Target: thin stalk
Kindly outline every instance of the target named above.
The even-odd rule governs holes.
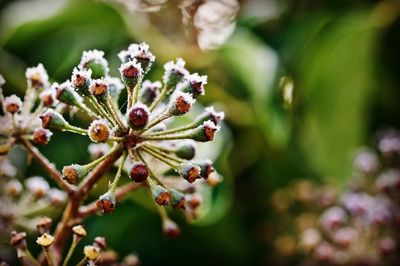
[[[117,186],[120,178],[121,176],[122,170],[124,166],[127,157],[127,153],[125,151],[122,156],[122,159],[116,175],[113,182],[111,186],[111,191],[114,192],[115,192]]]
[[[113,104],[111,103],[111,99],[109,95],[106,101],[105,106],[110,114],[111,114],[115,121],[121,129],[125,129],[125,127],[120,117],[114,108]]]
[[[140,152],[141,151],[136,151],[137,156],[139,157],[141,161],[145,164],[149,174],[149,176],[155,180],[161,185],[165,187],[164,183],[155,175],[151,169],[148,164],[144,159]]]
[[[97,111],[100,115],[101,116],[107,120],[113,126],[117,125],[116,124],[110,117],[100,104],[98,102],[94,95],[90,94],[92,95],[89,95],[89,99],[92,104]]]
[[[40,264],[33,256],[30,252],[29,249],[27,249],[23,252],[27,255],[26,256],[32,263],[33,264],[36,266],[40,266]]]
[[[140,137],[144,140],[174,140],[185,139],[189,139],[192,137],[192,133],[190,132],[186,133],[185,133],[173,135],[154,135],[148,134],[150,135],[144,135]]]
[[[49,266],[54,266],[52,259],[51,254],[49,251],[49,248],[47,247],[43,247],[43,248],[46,258],[48,265]]]
[[[166,83],[161,91],[161,92],[155,100],[150,106],[149,108],[150,112],[154,110],[157,105],[163,100],[167,93],[169,89],[169,88]]]
[[[156,153],[144,146],[141,146],[141,149],[147,153],[151,155],[161,161],[165,163],[175,169],[177,168],[177,165],[172,162],[168,160],[164,157],[160,155],[157,153]]]
[[[169,110],[166,110],[163,112],[150,122],[144,129],[139,132],[142,133],[150,129],[158,124],[163,121],[171,117],[171,114],[167,111]]]
[[[65,266],[67,266],[77,245],[79,241],[77,240],[75,236],[73,237],[73,241],[68,251],[67,256],[66,256],[62,265]]]
[[[87,259],[85,256],[77,265],[78,266],[85,266],[86,265],[88,260]]]
[[[157,149],[154,145],[153,147],[150,143],[150,145],[143,145],[154,152],[159,154],[159,155],[174,161],[178,163],[181,163],[185,161],[183,160],[178,158],[170,155],[170,154],[164,152],[164,151]]]
[[[179,132],[188,130],[193,129],[197,127],[197,125],[196,123],[193,123],[183,126],[171,129],[169,129],[162,131],[150,134],[153,136],[160,135],[166,135]]]
[[[94,112],[82,102],[80,102],[80,103],[77,107],[81,109],[82,111],[86,113],[91,117],[96,119],[100,118],[100,116]]]
[[[89,168],[90,169],[94,168],[95,166],[109,157],[119,148],[120,148],[120,145],[116,144],[118,145],[114,145],[108,153],[97,159],[92,162],[85,165],[85,167]]]
[[[67,125],[65,129],[64,130],[64,131],[68,131],[74,133],[80,134],[83,135],[87,135],[87,130],[82,128],[71,125]]]

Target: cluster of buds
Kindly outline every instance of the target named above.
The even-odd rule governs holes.
[[[366,148],[360,150],[353,161],[354,169],[354,175],[346,190],[340,192],[333,187],[317,185],[307,181],[301,181],[288,188],[275,192],[273,196],[273,204],[276,211],[282,215],[286,215],[285,233],[276,236],[275,245],[280,254],[293,258],[300,254],[310,254],[304,259],[311,265],[318,265],[323,262],[332,265],[397,265],[400,243],[400,236],[399,232],[400,224],[400,157],[400,134],[393,130],[379,133],[377,152]],[[288,234],[288,226],[294,230],[293,234]]]
[[[119,68],[120,78],[109,76],[109,68],[103,52],[96,50],[84,52],[80,63],[73,71],[71,79],[59,84],[55,83],[50,89],[58,102],[77,109],[87,114],[92,120],[87,128],[78,127],[70,124],[56,109],[48,108],[40,114],[43,130],[56,131],[66,131],[87,136],[93,143],[89,148],[95,160],[85,165],[73,164],[64,166],[62,170],[63,179],[71,185],[79,185],[100,164],[116,154],[122,157],[117,163],[118,170],[114,179],[110,184],[108,191],[99,197],[96,205],[100,213],[112,213],[115,209],[118,196],[117,190],[120,177],[126,172],[132,182],[146,185],[150,190],[155,203],[160,206],[170,205],[175,208],[184,210],[188,218],[196,218],[196,212],[202,201],[200,192],[203,185],[216,185],[221,179],[210,160],[202,160],[194,159],[196,154],[196,142],[208,142],[213,141],[215,133],[219,130],[224,114],[208,107],[191,122],[178,126],[171,126],[183,121],[180,117],[190,112],[197,98],[205,93],[204,86],[207,82],[207,77],[189,73],[182,58],[164,64],[165,73],[162,81],[152,82],[144,79],[155,59],[146,43],[140,44],[131,44],[128,49],[120,52],[121,65]],[[127,93],[127,107],[119,106],[119,94],[125,88]],[[169,218],[164,218],[164,224],[168,224]],[[182,179],[175,178],[180,175]]]
[[[129,266],[137,266],[141,263],[136,255],[132,254],[125,257],[122,262],[118,262],[118,255],[114,250],[107,249],[106,238],[98,236],[93,239],[93,244],[84,246],[81,255],[81,260],[72,265],[104,265]],[[36,244],[42,248],[48,265],[54,265],[52,257],[55,255],[52,248],[55,238],[51,233],[52,221],[49,217],[43,216],[36,223],[37,232],[40,234],[36,239]],[[16,248],[18,257],[24,265],[40,265],[39,261],[33,257],[28,247],[26,240],[27,232],[20,232],[12,231],[11,234],[10,244]],[[76,225],[71,228],[73,238],[68,250],[67,254],[62,262],[63,266],[71,265],[71,260],[79,242],[86,237],[87,233],[86,229],[81,225]]]
[[[0,158],[0,185],[1,189],[0,194],[0,237],[5,240],[15,227],[25,228],[28,233],[35,229],[35,223],[39,220],[41,215],[45,214],[52,215],[59,214],[60,207],[64,206],[67,196],[65,192],[56,188],[50,188],[49,184],[43,177],[37,176],[26,178],[22,184],[15,176],[18,169],[4,156]],[[8,257],[7,253],[12,251],[1,244],[0,248],[4,253],[2,256]]]

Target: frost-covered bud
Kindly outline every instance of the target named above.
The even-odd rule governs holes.
[[[200,95],[204,95],[205,94],[204,85],[207,84],[207,76],[203,75],[204,76],[201,76],[197,73],[195,73],[190,75],[186,78],[184,82],[180,83],[178,86],[178,90],[182,91],[183,92],[189,93],[194,97],[192,98],[196,98]]]
[[[90,245],[88,245],[84,247],[84,254],[87,259],[91,261],[94,261],[99,257],[100,253],[100,248]]]
[[[149,105],[154,101],[158,94],[162,86],[161,82],[157,81],[156,82],[152,82],[148,80],[145,80],[142,84],[140,98],[141,102],[147,105]]]
[[[96,203],[97,208],[102,214],[107,213],[111,213],[115,211],[116,202],[116,198],[115,194],[111,191],[109,191],[104,194],[100,196]]]
[[[171,195],[171,204],[174,208],[179,209],[184,209],[185,207],[185,198],[184,194],[174,189],[170,189]]]
[[[105,80],[108,86],[108,90],[110,95],[113,99],[117,101],[122,90],[123,90],[124,86],[120,79],[115,77],[106,77]]]
[[[52,86],[53,90],[55,91],[55,95],[56,99],[65,104],[73,106],[78,106],[81,104],[82,100],[81,96],[74,90],[69,81],[65,82],[61,84],[55,83]]]
[[[43,106],[46,107],[51,107],[56,101],[55,95],[54,94],[54,90],[52,89],[45,89],[47,90],[43,90],[40,94],[39,97]]]
[[[106,82],[102,79],[93,79],[89,87],[89,92],[96,97],[99,101],[104,102],[107,100],[109,94],[108,90],[108,86]]]
[[[42,234],[49,233],[51,225],[52,225],[52,219],[46,216],[40,217],[36,224],[36,227],[39,233]]]
[[[11,234],[10,244],[15,247],[22,250],[26,250],[27,249],[26,238],[26,233],[24,232],[20,232],[12,231]]]
[[[188,195],[187,199],[187,203],[190,208],[194,210],[195,209],[196,209],[200,206],[203,201],[203,198],[201,194],[197,193],[192,193],[194,194]]]
[[[145,127],[148,122],[150,114],[149,110],[147,106],[141,103],[137,103],[128,110],[127,114],[127,118],[129,126],[134,129],[140,129]]]
[[[142,182],[146,180],[148,176],[148,170],[145,164],[140,162],[134,162],[131,167],[129,172],[129,176],[134,182],[138,182],[138,183]]]
[[[336,229],[341,226],[345,223],[347,219],[347,215],[343,208],[336,206],[335,206],[326,210],[323,214],[321,218],[321,224],[323,228],[327,231],[330,231]]]
[[[44,234],[37,238],[36,243],[45,248],[46,248],[52,245],[54,241],[54,237],[51,235],[47,233],[44,233]]]
[[[5,184],[4,189],[4,193],[9,196],[14,197],[18,196],[22,191],[22,185],[18,180],[14,179],[12,179]]]
[[[88,129],[88,135],[90,139],[94,142],[104,142],[108,140],[110,135],[110,129],[106,121],[102,120],[94,120],[90,125]]]
[[[214,139],[214,134],[219,130],[219,126],[216,126],[213,122],[209,121],[206,121],[201,125],[194,129],[192,133],[192,139],[196,141],[202,142],[206,142],[211,141]]]
[[[36,89],[47,88],[49,87],[49,78],[47,73],[45,69],[42,64],[39,64],[35,67],[27,68],[26,72],[26,76],[28,84],[28,88],[29,87]]]
[[[33,141],[37,144],[43,145],[47,144],[50,140],[51,137],[53,133],[50,130],[42,128],[36,128],[33,132]]]
[[[87,174],[89,170],[88,167],[77,164],[71,164],[73,165],[65,166],[64,166],[62,170],[63,178],[65,180],[70,184],[76,184],[84,178]]]
[[[18,96],[14,95],[10,95],[12,96],[5,97],[3,103],[3,107],[4,113],[8,113],[13,114],[18,113],[20,110],[22,105],[22,101],[21,100]]]
[[[79,70],[78,68],[74,68],[71,78],[71,82],[72,86],[76,89],[77,92],[83,95],[89,95],[89,87],[91,82],[92,70],[90,69]]]
[[[352,243],[356,242],[358,237],[358,233],[356,229],[349,227],[344,227],[346,228],[341,228],[336,231],[333,236],[333,239],[336,244],[346,248],[352,245]]]
[[[105,250],[107,247],[107,243],[105,238],[103,237],[102,237],[99,236],[95,237],[93,245],[98,247],[102,250]]]
[[[212,161],[208,159],[204,160],[193,162],[200,167],[201,171],[200,176],[206,179],[209,177],[212,172],[214,172],[215,169],[214,169]]]
[[[151,184],[150,187],[153,198],[158,205],[162,206],[169,205],[171,201],[171,193],[165,188],[160,185],[155,185]]]
[[[169,219],[164,219],[163,222],[163,232],[165,236],[175,238],[179,236],[180,234],[180,229],[178,225],[173,221]]]
[[[207,179],[207,183],[212,187],[214,187],[218,184],[222,182],[223,178],[222,176],[215,171],[213,172],[209,175]]]
[[[185,61],[181,58],[177,58],[175,63],[174,61],[170,61],[165,64],[164,67],[165,72],[163,77],[163,81],[168,87],[173,88],[181,81],[182,81],[184,77],[188,76],[189,74],[188,70],[184,67],[185,65]]]
[[[109,72],[108,62],[107,61],[104,57],[104,52],[95,49],[95,50],[88,51],[84,51],[79,65],[79,69],[84,70],[89,70],[89,68],[92,72],[92,78],[96,79],[107,76]]]
[[[190,111],[191,108],[195,101],[194,100],[192,96],[188,93],[180,92],[176,92],[171,98],[171,100],[169,106],[169,111],[168,109],[169,114],[175,116],[179,116],[185,114]]]
[[[122,64],[119,69],[121,76],[122,79],[126,85],[130,88],[134,88],[139,82],[139,81],[143,76],[143,70],[139,63],[135,61],[130,61]]]
[[[204,112],[197,117],[195,121],[196,125],[200,125],[204,122],[209,120],[213,122],[215,125],[219,125],[220,123],[224,118],[224,112],[216,112],[214,109],[214,107],[207,107]]]
[[[371,205],[373,201],[372,197],[366,193],[347,193],[342,197],[342,201],[344,206],[351,214],[356,215],[361,215],[365,214],[367,210]]]
[[[52,130],[56,130],[61,131],[68,127],[69,123],[62,117],[62,115],[52,109],[47,109],[44,113],[39,116],[39,117],[42,121],[42,127],[46,129]]]
[[[26,178],[25,184],[26,188],[37,198],[41,198],[47,193],[49,189],[49,185],[47,181],[42,177],[38,176],[34,176],[27,179]]]
[[[175,154],[180,158],[188,160],[190,160],[194,158],[196,151],[194,143],[188,141],[182,144],[175,150]]]
[[[201,168],[198,166],[188,163],[181,163],[178,168],[177,171],[180,175],[190,183],[193,183],[196,179],[200,178]]]
[[[149,44],[143,42],[139,44],[131,44],[128,48],[128,50],[121,51],[118,55],[122,62],[125,63],[130,61],[135,60],[139,63],[144,71],[144,73],[147,73],[155,59],[155,57],[149,50]]]
[[[82,238],[86,236],[87,234],[86,230],[85,229],[82,225],[77,225],[73,227],[72,226],[72,231],[75,236],[79,238]]]
[[[63,205],[66,201],[67,197],[67,193],[63,191],[56,188],[51,188],[48,193],[48,197],[52,205],[56,206]]]

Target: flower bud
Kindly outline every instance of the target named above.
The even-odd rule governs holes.
[[[195,121],[196,125],[200,125],[204,123],[203,122],[210,120],[211,120],[217,127],[220,123],[224,118],[224,112],[216,112],[213,107],[207,107],[203,113],[198,116],[197,117]]]
[[[82,102],[82,98],[81,97],[72,87],[70,82],[68,81],[67,81],[61,84],[55,83],[52,86],[55,92],[55,95],[56,99],[65,104],[73,106],[80,106]]]
[[[52,89],[46,89],[40,93],[39,97],[43,106],[46,107],[51,107],[56,101],[55,97],[54,92]]]
[[[54,241],[54,237],[51,235],[47,233],[44,233],[44,234],[37,238],[36,243],[45,248],[46,248],[52,245]]]
[[[36,128],[33,132],[33,141],[37,144],[43,145],[47,144],[50,140],[51,137],[53,133],[50,130],[42,128]]]
[[[105,120],[94,120],[90,125],[88,129],[88,134],[90,139],[94,142],[104,142],[108,140],[110,135],[110,129]]]
[[[57,112],[52,109],[47,109],[43,114],[38,117],[42,120],[42,127],[46,129],[53,130],[57,130],[61,131],[65,129],[65,128],[69,126],[69,123]]]
[[[195,209],[196,209],[200,206],[203,201],[203,199],[202,195],[198,193],[193,193],[195,194],[191,194],[187,199],[187,202],[190,208],[194,210]]]
[[[12,231],[11,234],[10,244],[15,247],[22,250],[26,250],[27,249],[26,238],[26,233],[24,232],[20,232]]]
[[[180,234],[180,229],[178,225],[173,221],[169,219],[164,219],[163,222],[163,231],[164,235],[168,237],[175,238],[179,236]]]
[[[96,203],[96,205],[98,209],[102,214],[107,213],[111,213],[115,211],[116,202],[116,198],[114,193],[111,191],[109,191],[104,194],[100,196]]]
[[[26,72],[26,76],[28,84],[28,88],[29,87],[36,89],[46,88],[49,87],[49,78],[47,73],[42,64],[39,64],[35,67],[27,68]]]
[[[222,182],[222,176],[215,171],[211,173],[210,174],[207,179],[207,183],[212,187],[214,187],[218,184]]]
[[[90,245],[88,245],[84,247],[84,253],[85,257],[89,260],[94,261],[99,257],[100,253],[100,249],[97,247]]]
[[[85,229],[82,225],[77,225],[73,227],[72,226],[72,231],[74,235],[80,239],[81,238],[85,237],[87,234],[86,230]]]
[[[200,167],[201,171],[200,176],[204,178],[205,179],[207,179],[210,175],[215,169],[214,169],[212,161],[208,159],[200,161],[196,161],[196,165],[198,165]]]
[[[214,137],[215,132],[219,130],[219,127],[214,125],[214,123],[210,121],[206,121],[200,126],[199,126],[193,130],[192,137],[193,140],[201,142],[206,142],[211,141],[215,138]]]
[[[91,69],[87,70],[79,70],[78,68],[74,68],[71,78],[71,82],[72,86],[76,89],[77,92],[83,95],[89,95],[89,88],[91,81],[91,77],[92,73]]]
[[[118,101],[119,96],[121,92],[124,88],[124,86],[119,78],[111,77],[106,77],[105,80],[106,84],[107,83],[109,94],[115,101]]]
[[[160,82],[158,81],[152,83],[151,81],[147,80],[145,80],[142,84],[140,99],[141,99],[141,102],[149,106],[155,99],[157,97],[158,93],[162,86]]]
[[[86,176],[90,169],[89,169],[85,166],[80,165],[76,164],[71,164],[73,165],[65,166],[64,166],[62,170],[63,178],[65,180],[70,184],[76,184],[80,181]]]
[[[25,184],[26,188],[37,198],[41,198],[47,193],[49,189],[49,185],[46,180],[42,177],[38,176],[34,176],[27,179],[26,178]]]
[[[165,188],[160,185],[155,185],[151,183],[150,186],[150,190],[151,188],[152,195],[156,203],[161,206],[169,205],[171,201],[171,193]]]
[[[140,265],[140,261],[138,256],[135,254],[130,254],[123,258],[124,265],[129,266],[138,266]]]
[[[174,189],[170,189],[171,195],[171,204],[174,208],[179,209],[184,209],[185,202],[185,198],[184,194]]]
[[[40,218],[36,224],[36,227],[38,231],[40,234],[49,233],[51,225],[52,225],[52,219],[48,217],[44,216]]]
[[[186,160],[190,160],[193,159],[196,153],[196,149],[193,143],[189,142],[186,142],[179,146],[178,149],[176,149],[175,153],[178,157]]]
[[[121,51],[118,55],[122,62],[124,63],[135,60],[140,64],[145,74],[146,73],[147,73],[155,59],[155,57],[149,50],[149,45],[143,42],[139,44],[131,44],[128,48],[128,50]]]
[[[180,83],[180,85],[178,85],[178,89],[183,92],[189,93],[196,99],[199,95],[203,95],[205,94],[204,85],[207,84],[207,76],[199,76],[198,72],[193,74],[189,75],[184,82]]]
[[[190,111],[191,108],[194,102],[193,98],[190,94],[181,92],[176,92],[178,93],[174,94],[171,100],[169,107],[169,112],[171,115],[178,116],[185,114]]]
[[[193,183],[196,179],[200,178],[200,174],[201,170],[200,167],[189,163],[181,163],[178,168],[177,171],[180,175],[190,183]]]
[[[129,176],[134,182],[138,182],[138,183],[142,182],[146,180],[148,176],[148,172],[147,168],[145,164],[140,162],[134,162],[131,167],[129,172]]]
[[[93,245],[98,247],[102,250],[105,250],[107,247],[107,243],[105,238],[103,237],[102,237],[99,236],[95,237]]]
[[[149,117],[150,113],[147,106],[143,104],[139,103],[138,103],[131,107],[131,108],[127,113],[128,123],[131,128],[136,129],[140,129],[145,127],[148,122]]]
[[[321,224],[323,228],[327,231],[330,231],[336,229],[344,224],[347,219],[347,215],[345,211],[340,207],[335,206],[328,209],[324,212],[321,218]]]
[[[94,81],[93,79],[89,87],[89,92],[96,97],[99,101],[104,102],[107,100],[109,94],[108,90],[108,86],[106,82],[104,80],[100,79],[95,79]]]
[[[22,184],[16,179],[12,179],[5,184],[4,189],[4,193],[8,196],[15,197],[19,195],[22,191]]]
[[[177,58],[175,63],[172,61],[167,62],[164,66],[164,68],[165,72],[163,77],[163,81],[168,87],[173,88],[186,76],[190,74],[189,73],[188,70],[184,68],[185,64],[185,61],[181,58]]]
[[[107,76],[109,71],[108,62],[104,58],[104,52],[95,49],[95,50],[88,51],[84,51],[80,62],[79,66],[78,66],[80,70],[92,70],[92,75],[91,73],[92,78],[96,79]]]
[[[4,98],[3,105],[4,113],[7,113],[14,114],[19,112],[22,105],[22,101],[21,100],[18,96],[14,95],[12,95]]]
[[[130,61],[122,64],[119,69],[121,76],[122,79],[127,86],[132,89],[133,88],[137,85],[139,81],[143,76],[143,72],[142,68],[138,62],[134,61]]]

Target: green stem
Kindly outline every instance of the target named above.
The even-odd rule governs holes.
[[[85,257],[75,266],[85,266],[87,262],[87,258]]]
[[[116,122],[121,129],[125,129],[125,127],[120,117],[116,111],[113,104],[112,105],[110,95],[107,99],[105,106],[113,117]]]
[[[150,122],[144,129],[139,132],[142,133],[150,129],[158,124],[163,121],[171,117],[171,114],[169,114],[168,110],[166,110],[163,112]]]
[[[120,178],[121,176],[122,170],[124,166],[127,157],[127,153],[125,151],[122,156],[122,159],[118,169],[117,173],[111,186],[111,191],[114,192],[115,192],[117,186]]]
[[[100,104],[98,102],[95,96],[91,94],[90,96],[89,94],[89,99],[92,104],[97,111],[100,115],[101,116],[105,119],[113,126],[117,125],[115,123],[110,117]]]
[[[101,157],[88,164],[84,165],[90,170],[93,169],[96,165],[103,161],[113,154],[120,146],[118,144],[111,148],[111,149],[108,153]]]
[[[155,101],[151,104],[149,108],[150,112],[154,110],[157,105],[163,100],[167,93],[169,89],[169,88],[166,83],[160,93],[160,94]]]
[[[135,153],[146,166],[147,169],[150,177],[157,181],[159,184],[165,187],[164,183],[157,177],[156,176],[151,169],[148,164],[144,159],[140,152],[141,151],[136,150]]]
[[[150,144],[151,145],[145,145],[145,147],[146,147],[154,152],[159,154],[159,155],[174,161],[178,163],[181,163],[185,161],[181,159],[180,159],[170,155],[171,154],[168,154],[161,150],[157,149],[158,148],[154,146]]]
[[[52,259],[51,254],[49,251],[49,248],[48,247],[44,247],[43,249],[45,254],[48,265],[49,266],[54,266]]]
[[[32,263],[33,264],[36,266],[40,266],[40,264],[33,256],[30,252],[29,249],[27,249],[23,252],[27,255],[26,256]]]
[[[152,136],[166,135],[179,132],[188,130],[193,129],[197,127],[196,123],[192,123],[185,126],[175,128],[167,130],[166,130],[159,132],[153,133]]]
[[[192,133],[190,132],[188,132],[188,133],[172,135],[145,135],[140,137],[144,140],[176,140],[185,139],[189,139],[192,137]]]
[[[69,261],[71,258],[74,251],[76,247],[78,242],[79,242],[76,238],[75,236],[73,240],[73,241],[68,251],[66,258],[65,257],[64,261],[62,265],[65,266],[67,266]]]
[[[177,168],[177,165],[172,163],[172,162],[168,160],[164,157],[160,155],[157,153],[156,153],[144,146],[141,146],[142,150],[156,158],[161,161],[165,163],[175,169]]]

